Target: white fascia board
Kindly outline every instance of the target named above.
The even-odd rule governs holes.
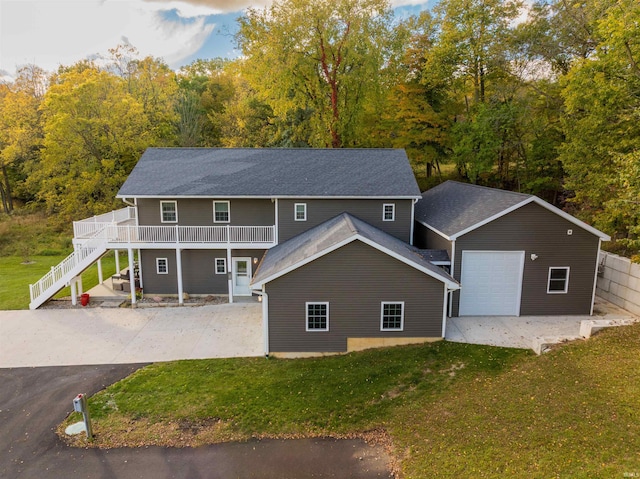
[[[124,198],[159,199],[174,199],[178,198],[187,199],[268,199],[298,199],[302,200],[323,199],[333,199],[337,200],[346,199],[364,199],[397,200],[416,200],[420,198],[419,196],[330,196],[311,196],[289,195],[183,195],[178,194],[174,195],[116,195],[117,199]]]
[[[445,276],[433,271],[398,254],[388,249],[369,239],[359,235],[357,235],[357,239],[370,246],[422,272],[444,283],[449,289],[456,290],[460,288],[460,285],[456,282],[449,279]]]
[[[250,286],[255,289],[258,288],[262,288],[263,285],[276,279],[309,263],[356,240],[358,235],[353,235],[340,242],[299,261],[280,271],[267,277],[260,281],[250,283]]]
[[[340,248],[356,240],[358,240],[408,265],[444,283],[451,290],[456,290],[460,288],[457,282],[453,282],[446,277],[428,269],[388,249],[383,247],[377,243],[364,237],[359,234],[354,235],[336,244],[302,260],[262,280],[251,284],[252,288],[260,288],[265,284],[278,278],[315,260]]]
[[[450,240],[455,240],[460,237],[493,221],[522,207],[531,203],[535,203],[540,206],[572,223],[581,228],[591,233],[605,241],[609,241],[611,238],[604,233],[590,226],[578,219],[543,200],[535,196],[530,196],[525,200],[510,207],[451,236]]]
[[[430,230],[435,233],[447,240],[451,241],[454,239],[430,225],[423,221],[417,220],[416,221]]]

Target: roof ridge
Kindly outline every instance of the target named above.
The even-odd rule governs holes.
[[[517,192],[509,190],[487,186],[479,185],[476,184],[463,182],[455,180],[448,180],[442,184],[450,183],[449,182],[453,183],[467,187],[473,187],[479,189],[485,190],[498,191],[507,194],[511,194],[519,196],[527,197],[531,197],[535,195],[533,195],[526,193]]]

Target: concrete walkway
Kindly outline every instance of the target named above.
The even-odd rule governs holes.
[[[445,338],[449,341],[527,349],[533,349],[537,352],[544,350],[544,346],[582,338],[580,331],[582,321],[598,319],[617,320],[631,320],[636,319],[633,314],[597,297],[593,316],[531,316],[509,317],[460,317],[447,319],[446,332]]]
[[[0,311],[0,368],[77,365],[120,364],[188,359],[262,356],[264,351],[261,312],[261,303],[235,303],[194,307],[143,308],[133,309],[126,308],[48,309],[29,311]]]

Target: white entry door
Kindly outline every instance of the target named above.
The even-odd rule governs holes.
[[[519,316],[525,253],[521,251],[462,251],[460,300],[459,311],[459,316]]]
[[[232,258],[232,270],[233,292],[233,296],[251,296],[251,290],[249,285],[251,277],[251,258],[245,257]]]

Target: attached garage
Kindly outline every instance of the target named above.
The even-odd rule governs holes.
[[[462,251],[461,284],[465,286],[461,290],[459,312],[460,316],[494,315],[499,316],[519,316],[524,264],[524,251]]]
[[[509,316],[584,315],[592,314],[600,243],[611,239],[605,234],[535,196],[451,181],[447,181],[423,193],[415,208],[415,243],[418,247],[446,249],[451,259],[450,272],[462,287],[449,295],[449,316]]]

